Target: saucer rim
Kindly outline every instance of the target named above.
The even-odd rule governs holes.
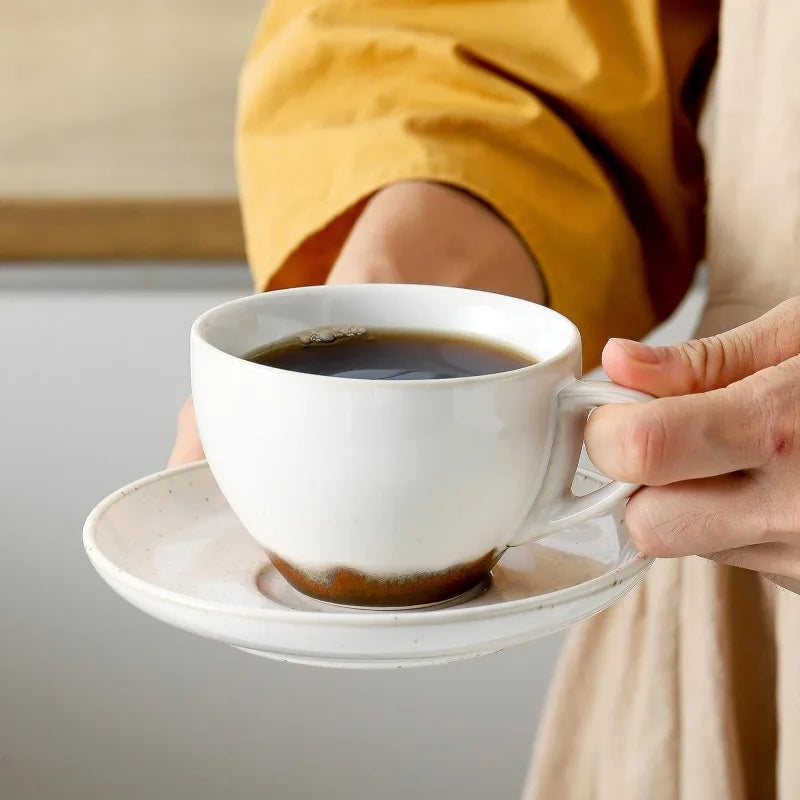
[[[211,469],[205,459],[175,467],[164,469],[133,481],[111,493],[92,509],[83,526],[83,545],[90,562],[106,582],[122,582],[131,589],[159,600],[196,610],[275,623],[337,624],[355,628],[389,624],[395,627],[424,624],[431,625],[462,620],[499,618],[525,610],[533,610],[588,598],[599,592],[627,582],[649,568],[654,559],[637,552],[628,562],[604,574],[568,587],[537,595],[485,605],[465,606],[426,610],[367,611],[354,613],[352,608],[345,611],[308,611],[280,605],[274,608],[257,608],[200,598],[160,586],[130,573],[110,559],[97,543],[96,532],[106,513],[116,504],[133,492],[178,474]],[[598,471],[581,467],[575,473],[594,481],[609,480]]]

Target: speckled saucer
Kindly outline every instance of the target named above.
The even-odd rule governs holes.
[[[642,579],[650,563],[630,546],[620,514],[600,517],[526,546],[509,549],[493,571],[491,580],[458,602],[427,609],[364,611],[325,604],[303,596],[288,585],[234,516],[204,461],[145,477],[110,495],[91,512],[84,527],[84,546],[93,566],[115,592],[146,613],[170,625],[264,656],[285,661],[333,667],[387,668],[444,663],[488,654],[555,632],[610,605]],[[604,479],[581,469],[574,490],[580,495],[597,487]]]

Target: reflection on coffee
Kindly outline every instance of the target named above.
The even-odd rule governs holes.
[[[290,371],[327,376],[376,380],[423,380],[457,378],[501,373],[529,366],[536,362],[531,357],[505,346],[481,339],[434,332],[407,330],[371,329],[355,326],[342,326],[303,333],[286,340],[257,348],[244,357],[250,361]]]

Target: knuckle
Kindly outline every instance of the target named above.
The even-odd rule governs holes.
[[[645,489],[636,494],[629,502],[626,512],[626,522],[631,540],[640,552],[657,557],[672,557],[710,552],[713,548],[709,546],[709,534],[717,524],[717,514],[693,510],[677,513],[669,513],[670,498],[668,494],[661,494],[666,490],[649,490]]]
[[[717,524],[717,514],[699,511],[694,511],[674,516],[665,522],[665,529],[662,535],[668,547],[676,554],[700,554],[709,552],[709,534]]]
[[[690,377],[684,389],[685,393],[694,393],[702,390],[704,385],[703,377],[708,375],[708,365],[714,358],[712,352],[714,348],[712,344],[713,339],[696,339],[686,343],[678,348],[678,353],[685,366]]]
[[[788,368],[785,363],[755,374],[746,382],[746,393],[742,401],[750,410],[748,417],[751,438],[757,445],[759,460],[758,466],[763,467],[776,460],[785,458],[796,451],[800,422],[800,388],[795,369]]]
[[[626,475],[632,482],[655,485],[661,481],[667,440],[666,428],[662,415],[654,410],[648,409],[647,413],[639,414],[637,419],[630,425],[622,440],[622,461]]]
[[[723,386],[741,377],[737,371],[737,364],[748,363],[750,356],[750,346],[747,338],[739,335],[734,330],[722,335],[693,340],[680,346],[680,354],[691,376],[688,383],[684,388],[687,393],[695,393],[705,391],[712,387]]]

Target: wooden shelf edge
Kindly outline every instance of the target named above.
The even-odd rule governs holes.
[[[0,260],[35,261],[104,260],[112,261],[149,260],[218,260],[243,261],[245,252],[240,213],[237,198],[78,198],[72,199],[0,198]]]

